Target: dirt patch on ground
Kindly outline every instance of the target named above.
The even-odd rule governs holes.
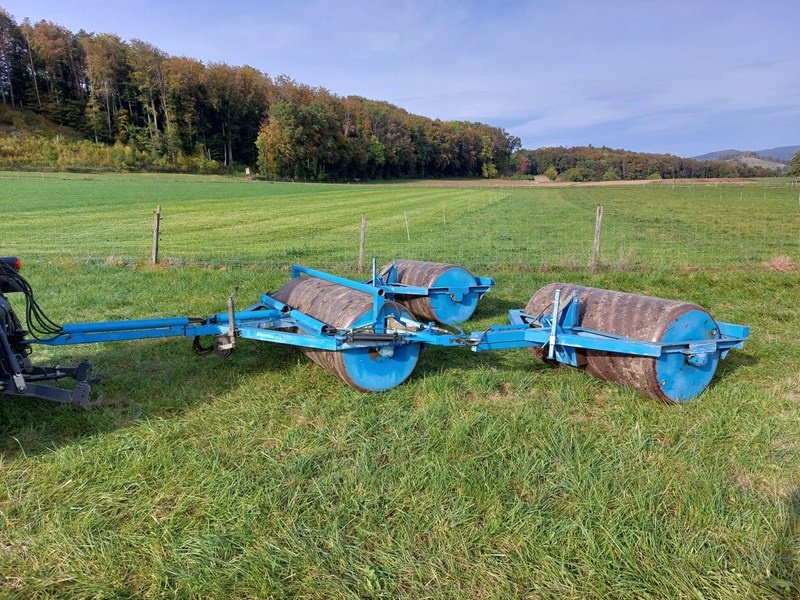
[[[784,255],[773,256],[769,261],[762,263],[762,267],[767,271],[780,272],[790,272],[800,270],[800,264],[792,260],[791,257]]]
[[[784,500],[790,497],[793,486],[786,482],[773,481],[761,476],[753,476],[743,473],[734,476],[734,483],[741,488],[750,492],[772,497],[777,497]]]

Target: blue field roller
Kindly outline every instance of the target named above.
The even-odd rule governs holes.
[[[35,345],[58,346],[173,337],[191,338],[194,352],[228,357],[243,339],[297,347],[309,358],[359,392],[381,392],[399,386],[411,376],[425,346],[465,348],[476,352],[528,348],[538,359],[583,370],[597,378],[637,389],[650,396],[668,402],[683,402],[695,398],[709,385],[717,366],[730,350],[742,348],[749,335],[748,327],[716,321],[706,310],[694,304],[568,284],[552,284],[537,291],[524,309],[509,310],[509,323],[466,334],[459,326],[473,314],[480,299],[493,288],[494,281],[448,263],[395,260],[379,272],[373,259],[372,278],[365,283],[296,264],[292,268],[292,279],[274,293],[263,293],[256,303],[237,311],[234,290],[228,298],[225,311],[206,317],[171,317],[105,322],[58,324],[49,319],[36,301],[32,288],[20,273],[21,263],[14,257],[0,258],[0,392],[8,395],[34,397],[91,408],[90,391],[96,380],[87,361],[73,368],[34,366],[29,357]],[[24,326],[4,294],[19,293],[25,296]],[[76,382],[74,389],[50,386],[43,382],[69,378]]]
[[[552,306],[555,290],[560,289],[563,296],[577,295],[581,308],[579,319],[582,327],[662,345],[692,341],[713,341],[721,339],[720,326],[706,310],[694,304],[602,289],[563,284],[550,284],[537,291],[526,306],[527,314],[538,314]],[[689,357],[681,353],[664,353],[657,357],[613,353],[601,350],[578,350],[578,367],[599,379],[633,387],[651,396],[670,402],[682,402],[694,398],[708,386],[715,372],[722,352],[711,352],[703,355],[702,359]],[[543,348],[531,348],[531,352],[539,358],[546,359]]]
[[[473,314],[481,297],[494,286],[494,280],[487,278],[477,277],[462,267],[447,263],[439,263],[411,260],[397,260],[383,267],[380,274],[384,282],[396,284],[394,299],[408,308],[418,319],[446,325],[457,325],[468,320]],[[424,290],[424,294],[413,294],[413,289]]]

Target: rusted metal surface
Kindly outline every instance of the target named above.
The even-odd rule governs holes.
[[[536,315],[551,310],[555,289],[561,287],[563,303],[576,291],[580,300],[580,325],[584,327],[651,342],[660,342],[672,322],[688,311],[708,312],[695,304],[601,289],[557,283],[546,286],[537,291],[526,306],[526,313]],[[664,393],[656,371],[656,359],[651,357],[637,357],[597,351],[577,350],[583,367],[588,373],[602,380],[631,386],[649,395],[669,402],[670,400]],[[545,360],[545,349],[530,349],[532,354],[541,360]]]
[[[368,294],[339,285],[311,277],[299,277],[293,279],[272,295],[276,299],[338,329],[346,329],[352,326],[364,315],[372,311],[372,297]],[[305,348],[302,352],[316,363],[340,378],[353,388],[363,391],[368,391],[354,381],[345,368],[343,353]],[[412,318],[411,314],[397,303],[387,301],[384,306],[391,306]]]
[[[432,287],[440,276],[451,269],[462,269],[459,265],[401,259],[394,262],[397,268],[397,278],[399,282],[405,285],[423,287]],[[396,300],[410,310],[416,318],[422,321],[440,322],[431,304],[431,298],[427,296],[405,296],[397,295]],[[391,263],[383,267],[382,272],[386,272],[392,265]]]

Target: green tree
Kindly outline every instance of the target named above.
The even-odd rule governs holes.
[[[112,34],[75,33],[50,21],[18,23],[0,8],[0,96],[4,103],[33,109],[60,123],[76,128],[96,143],[87,145],[99,157],[105,155],[96,144],[118,144],[109,153],[115,158],[103,166],[189,170],[215,169],[218,161],[229,167],[256,164],[264,175],[321,180],[443,176],[493,177],[511,173],[520,165],[515,156],[521,141],[500,128],[466,121],[443,122],[415,115],[389,103],[352,96],[342,98],[326,90],[301,84],[283,76],[273,79],[252,67],[202,63],[187,57],[174,57],[141,39],[127,42]],[[536,161],[529,160],[527,169],[536,169]]]
[[[793,176],[800,177],[800,150],[794,156],[790,164],[790,174]]]
[[[25,66],[26,49],[27,47],[22,32],[10,14],[0,7],[0,92],[3,104],[22,107],[28,82],[28,77]]]
[[[572,182],[582,182],[591,181],[593,178],[593,171],[585,166],[580,166],[567,169],[563,174],[564,180]]]
[[[296,106],[290,102],[282,101],[277,103],[271,108],[268,119],[263,124],[257,139],[259,172],[264,176],[273,179],[281,177],[297,177],[297,163],[300,133],[299,117]]]
[[[548,177],[551,181],[555,181],[558,176],[558,172],[554,166],[550,165],[544,172],[543,174]]]
[[[370,174],[372,178],[380,171],[385,163],[385,149],[383,145],[376,136],[372,135],[369,139],[367,147],[368,151],[367,156]]]

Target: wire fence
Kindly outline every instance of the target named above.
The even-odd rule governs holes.
[[[366,256],[384,263],[396,257],[459,263],[471,268],[565,268],[586,269],[591,262],[597,204],[604,206],[600,247],[601,269],[654,269],[760,266],[779,269],[796,267],[800,260],[800,184],[787,178],[748,183],[691,182],[601,186],[538,186],[529,182],[472,186],[450,182],[416,185],[338,185],[271,183],[221,177],[203,177],[163,174],[155,175],[0,173],[0,199],[5,207],[0,230],[0,254],[17,254],[33,260],[121,264],[148,262],[152,246],[153,208],[161,204],[160,260],[172,265],[255,265],[283,268],[295,262],[338,271],[354,271],[358,260],[361,214],[367,214]]]

